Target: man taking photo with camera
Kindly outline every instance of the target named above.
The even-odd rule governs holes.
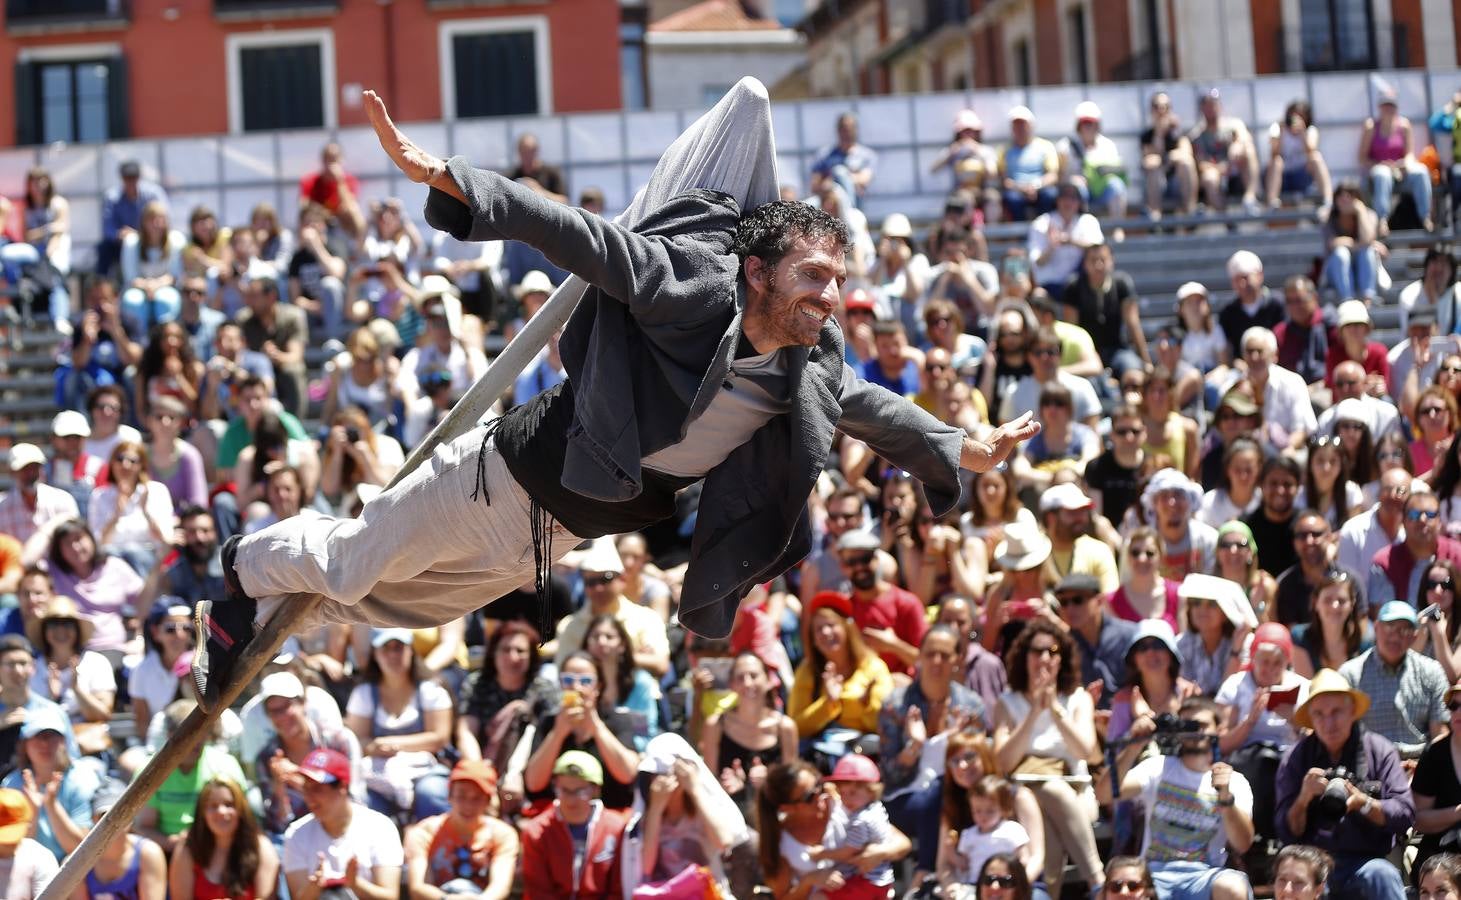
[[[1276,775],[1277,836],[1285,844],[1310,844],[1330,853],[1336,861],[1329,882],[1331,896],[1394,900],[1407,897],[1400,871],[1385,858],[1414,823],[1415,807],[1408,780],[1394,743],[1358,724],[1370,705],[1369,696],[1355,689],[1337,672],[1324,668],[1312,679],[1308,699],[1294,712],[1295,725],[1313,730],[1287,751]]]
[[[1159,896],[1172,900],[1196,900],[1210,897],[1216,900],[1245,900],[1253,895],[1247,875],[1225,867],[1228,845],[1242,854],[1253,843],[1252,792],[1246,779],[1225,762],[1214,762],[1214,752],[1220,732],[1218,706],[1208,698],[1196,697],[1183,701],[1176,723],[1167,715],[1160,724],[1150,713],[1133,720],[1125,744],[1116,755],[1116,771],[1120,784],[1120,800],[1136,800],[1146,813],[1142,855],[1147,859]],[[1104,776],[1097,781],[1097,799],[1104,804],[1111,800],[1112,780]],[[1137,763],[1150,740],[1156,739],[1159,753]]]

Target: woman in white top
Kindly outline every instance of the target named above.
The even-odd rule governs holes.
[[[21,266],[34,266],[44,257],[60,277],[55,279],[49,298],[49,315],[54,323],[68,321],[71,298],[63,280],[70,272],[72,243],[69,231],[69,202],[57,193],[47,169],[36,167],[27,172],[24,206],[22,210],[24,233],[23,241],[6,244],[0,248],[0,263],[4,264],[6,280],[18,281]],[[8,201],[0,201],[0,211],[8,207]]]
[[[152,480],[149,474],[149,454],[144,444],[123,440],[113,449],[107,468],[109,483],[93,491],[88,506],[88,523],[103,551],[123,558],[143,577],[147,576],[170,547],[175,523],[171,493],[163,483]]]
[[[116,682],[110,663],[102,654],[85,649],[95,627],[80,614],[74,602],[69,597],[54,595],[40,617],[28,625],[26,633],[38,655],[30,684],[32,693],[58,703],[70,720],[78,739],[87,753],[107,746],[107,723],[110,719],[116,692]]]
[[[1055,895],[1068,856],[1091,891],[1101,888],[1105,880],[1092,828],[1098,812],[1089,776],[1089,765],[1100,760],[1092,697],[1082,687],[1074,642],[1067,632],[1042,618],[1032,619],[1010,645],[1005,657],[1010,686],[996,706],[994,743],[999,772],[1033,789],[1047,825],[1045,880]]]
[[[1281,193],[1308,194],[1315,186],[1322,204],[1327,204],[1332,193],[1330,173],[1319,148],[1319,131],[1312,123],[1312,109],[1306,101],[1296,99],[1286,107],[1282,121],[1272,123],[1269,128],[1270,160],[1266,181],[1267,204],[1276,210],[1281,204]]]
[[[329,387],[325,396],[321,418],[327,422],[335,419],[337,412],[355,406],[365,412],[371,426],[387,422],[392,414],[394,401],[402,396],[396,381],[400,366],[394,355],[383,353],[375,334],[367,327],[359,327],[346,340],[346,352],[337,356],[329,375]]]
[[[404,455],[399,443],[387,435],[377,433],[371,429],[369,421],[360,409],[352,406],[341,410],[333,417],[325,444],[319,488],[325,499],[343,516],[349,516],[362,495],[371,493],[359,490],[363,486],[384,487],[404,462]]]
[[[163,202],[153,201],[144,206],[140,218],[140,229],[123,238],[121,253],[121,278],[124,289],[121,299],[123,311],[132,315],[148,330],[154,324],[175,320],[181,309],[181,296],[177,290],[182,278],[182,257],[187,241],[182,233],[170,228],[167,209]]]
[[[1196,515],[1198,520],[1216,528],[1233,519],[1240,519],[1257,509],[1261,502],[1261,490],[1258,485],[1258,478],[1264,459],[1263,452],[1256,442],[1248,438],[1237,438],[1225,449],[1219,485],[1204,494]]]
[[[435,756],[450,743],[453,704],[451,696],[418,665],[409,629],[391,628],[376,630],[371,639],[372,652],[361,683],[353,691],[346,705],[346,725],[361,742],[370,806],[386,814],[409,810],[416,821],[447,811],[447,772]]]

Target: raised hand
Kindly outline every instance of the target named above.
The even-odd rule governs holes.
[[[1035,436],[1041,429],[1041,424],[1033,420],[1033,413],[1028,411],[1018,418],[995,429],[982,440],[965,437],[960,460],[961,467],[974,472],[986,472],[1005,461],[1018,444]]]
[[[444,161],[424,151],[395,126],[388,113],[382,99],[373,90],[366,90],[363,95],[367,116],[383,149],[400,170],[413,182],[425,184],[439,178],[446,170]]]

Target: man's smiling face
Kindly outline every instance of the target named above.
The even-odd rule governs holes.
[[[759,319],[766,336],[780,346],[815,346],[822,327],[840,304],[840,291],[846,280],[846,268],[841,248],[831,239],[813,240],[804,238],[797,241],[775,267],[765,267],[755,256],[747,261],[748,281],[760,299],[748,304],[747,318]]]

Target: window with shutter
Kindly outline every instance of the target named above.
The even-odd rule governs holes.
[[[21,145],[58,142],[75,143],[103,142],[128,136],[125,65],[121,57],[67,60],[41,60],[17,63],[16,88],[17,143]]]
[[[454,34],[452,44],[457,118],[540,114],[536,34],[531,30]]]
[[[239,48],[239,66],[244,131],[296,128],[319,128],[325,126],[324,89],[322,78],[322,50],[317,41],[297,44]]]

